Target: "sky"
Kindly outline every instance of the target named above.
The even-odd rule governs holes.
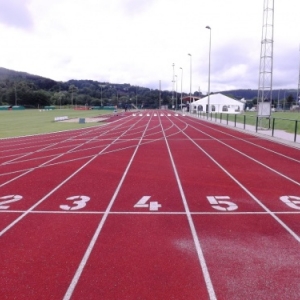
[[[258,84],[260,55],[262,34],[264,0],[105,0],[0,0],[0,67],[42,76],[58,81],[66,81],[72,79],[86,79],[114,83],[123,83],[155,89],[182,91],[188,93],[192,84],[192,91],[200,91],[204,94],[208,92],[209,54],[211,58],[210,71],[210,91],[215,92],[236,89],[258,89]],[[300,52],[300,19],[299,14],[300,0],[275,1],[274,8],[273,89],[298,88]],[[211,51],[209,52],[209,43],[211,37]],[[173,74],[177,82],[173,83]],[[205,29],[208,25],[212,30]]]

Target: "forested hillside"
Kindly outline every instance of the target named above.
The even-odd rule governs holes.
[[[69,105],[75,105],[102,106],[114,105],[123,106],[130,103],[147,108],[157,108],[159,105],[159,97],[161,100],[161,105],[166,105],[170,107],[175,103],[175,93],[172,91],[161,91],[138,86],[133,86],[128,83],[119,84],[89,80],[72,80],[65,82],[59,82],[39,76],[21,72],[0,68],[0,105],[21,105],[30,108],[34,108],[52,105],[62,106]],[[238,90],[224,91],[221,93],[238,100],[245,98],[249,107],[256,105],[257,94],[257,90],[243,89]],[[296,90],[282,90],[272,92],[275,105],[278,98],[281,102],[291,103],[295,103],[296,97]],[[199,93],[196,91],[192,94],[198,97]],[[179,105],[180,102],[180,92],[177,97]],[[187,94],[182,95],[187,97]]]
[[[143,87],[133,86],[128,83],[118,84],[88,80],[72,80],[65,82],[57,82],[51,79],[41,77],[23,72],[18,72],[2,68],[0,68],[0,105],[21,105],[29,108],[42,107],[48,105],[81,105],[96,106],[117,105],[122,106],[125,104],[133,103],[135,105],[152,108],[158,107],[159,103],[159,92],[162,105],[172,105],[172,92],[155,90]],[[178,93],[178,99],[181,97]]]

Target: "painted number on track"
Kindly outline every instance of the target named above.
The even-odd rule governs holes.
[[[149,204],[147,203],[151,196],[144,196],[133,206],[136,208],[149,208],[150,211],[158,211],[159,208],[161,208],[161,204],[160,204],[156,201],[150,201]]]
[[[280,200],[290,207],[297,210],[300,210],[300,197],[294,196],[284,196],[280,197]]]
[[[81,209],[85,207],[87,202],[90,200],[90,197],[86,196],[71,196],[73,197],[69,197],[65,200],[73,201],[73,205],[72,206],[68,205],[60,205],[60,208],[63,210],[77,210]]]
[[[11,206],[7,205],[4,204],[6,204],[15,202],[21,200],[23,197],[20,195],[6,195],[8,196],[4,196],[0,197],[0,200],[4,200],[5,201],[0,201],[0,209],[7,209]]]
[[[227,200],[231,198],[228,196],[207,196],[207,199],[214,209],[221,211],[233,211],[239,208],[238,207],[234,202],[228,201]]]

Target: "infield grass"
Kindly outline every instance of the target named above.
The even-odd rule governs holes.
[[[45,133],[61,131],[96,126],[101,126],[102,123],[86,123],[80,124],[77,122],[72,123],[64,122],[55,122],[54,117],[67,116],[70,118],[83,118],[100,116],[104,114],[108,114],[113,113],[107,110],[84,110],[62,109],[43,111],[36,109],[26,109],[28,110],[12,111],[0,111],[0,138],[21,136]]]

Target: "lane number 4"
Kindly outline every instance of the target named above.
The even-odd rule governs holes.
[[[144,196],[133,206],[136,208],[149,208],[150,211],[158,211],[159,208],[161,208],[161,204],[160,204],[156,201],[150,201],[149,204],[147,203],[151,196]]]
[[[235,203],[234,203],[230,201],[226,201],[231,198],[228,196],[207,196],[207,199],[214,209],[221,211],[233,211],[239,208],[238,207]]]

